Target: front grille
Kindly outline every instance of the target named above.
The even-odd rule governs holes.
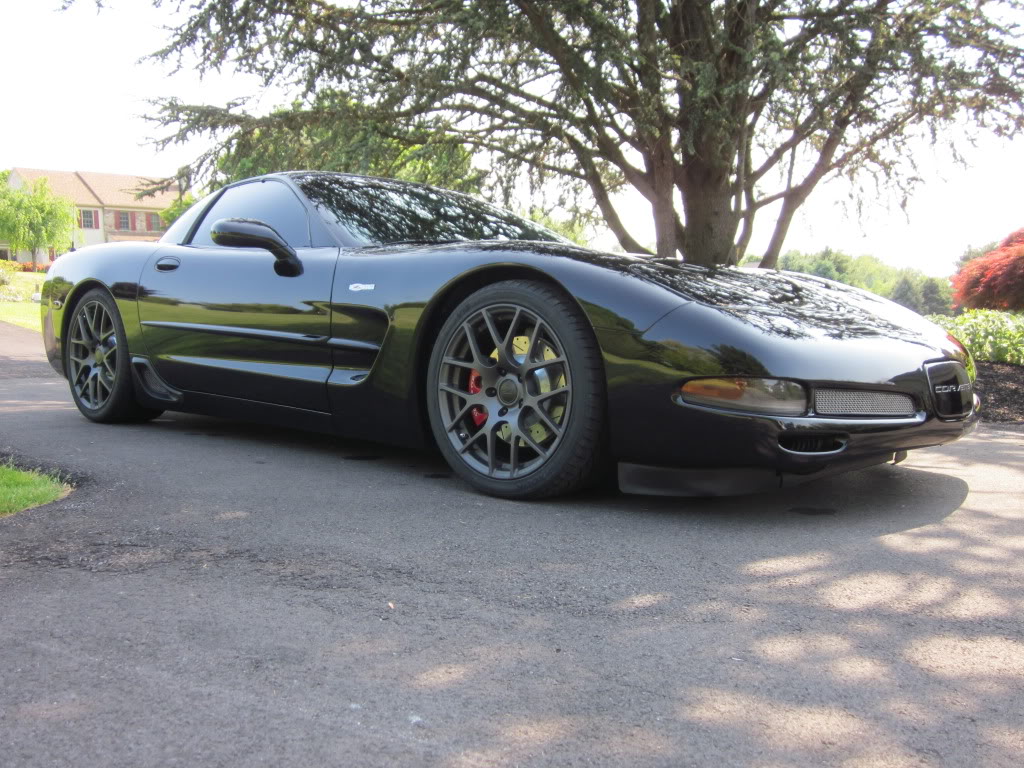
[[[836,416],[913,416],[915,412],[914,400],[908,395],[899,393],[835,389],[818,389],[815,393],[815,410],[819,415]]]

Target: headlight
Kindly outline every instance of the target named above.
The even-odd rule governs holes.
[[[807,409],[807,392],[803,385],[790,380],[763,378],[716,377],[692,379],[680,386],[680,397],[687,403],[773,415],[795,416],[804,414]]]

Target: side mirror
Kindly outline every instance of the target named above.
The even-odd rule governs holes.
[[[260,220],[235,218],[217,220],[212,226],[210,232],[212,241],[220,246],[235,247],[262,248],[269,251],[275,258],[275,271],[282,276],[296,276],[302,274],[302,266],[294,249],[288,245],[274,228]]]

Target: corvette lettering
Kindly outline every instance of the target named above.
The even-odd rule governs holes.
[[[360,291],[375,290],[375,284],[366,284],[354,283],[349,285],[349,291]]]
[[[968,383],[957,385],[941,385],[935,386],[934,390],[936,394],[967,391],[971,390],[972,385]]]

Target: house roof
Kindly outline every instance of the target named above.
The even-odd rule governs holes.
[[[56,195],[70,199],[78,206],[99,206],[103,204],[76,173],[68,171],[54,171],[24,168],[13,168],[12,172],[21,178],[27,185],[41,178],[47,178],[50,188]]]
[[[116,207],[150,208],[157,211],[165,209],[178,198],[178,188],[176,184],[169,190],[139,199],[136,196],[138,189],[151,184],[161,178],[160,176],[145,177],[91,172],[75,172],[84,181],[105,206]]]
[[[59,171],[23,168],[12,168],[12,172],[28,183],[45,177],[54,193],[71,199],[76,205],[85,207],[92,206],[144,209],[159,211],[168,207],[178,196],[178,189],[176,185],[169,190],[136,200],[136,190],[161,177],[152,177],[77,171]]]

